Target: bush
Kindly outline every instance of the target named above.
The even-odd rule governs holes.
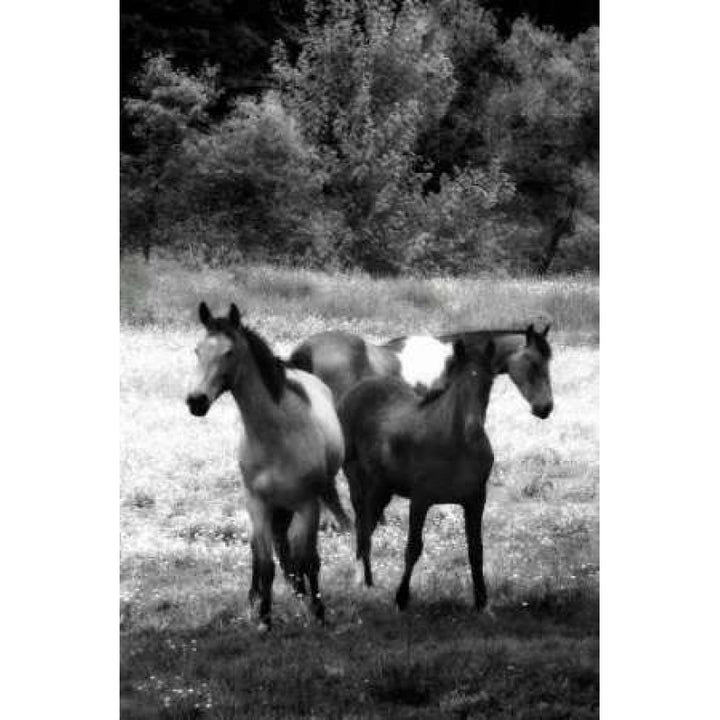
[[[303,253],[307,242],[305,228],[311,222],[312,210],[318,203],[324,177],[315,152],[304,140],[296,123],[283,108],[275,94],[269,92],[261,101],[240,100],[231,114],[210,133],[195,138],[185,146],[186,162],[195,170],[186,182],[185,193],[195,213],[208,217],[214,226],[226,228],[235,234],[235,246],[242,251],[263,252],[271,256],[280,252]]]

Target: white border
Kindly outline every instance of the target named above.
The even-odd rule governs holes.
[[[41,717],[106,718],[118,715],[118,416],[118,134],[119,50],[118,4],[86,0],[69,4],[46,2],[8,5],[2,10],[3,40],[0,44],[3,94],[2,152],[3,198],[2,306],[5,312],[2,351],[3,404],[2,539],[3,556],[2,623],[5,695],[2,708],[4,717]]]

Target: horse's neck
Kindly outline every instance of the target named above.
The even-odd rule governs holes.
[[[492,362],[493,371],[495,375],[508,373],[508,359],[524,345],[524,337],[520,334],[503,334],[493,337],[495,351]]]
[[[446,392],[435,401],[427,407],[428,425],[434,428],[433,432],[449,442],[454,443],[465,437],[465,431],[470,421],[484,425],[486,408],[488,403],[479,401],[475,384],[469,377],[465,376],[453,382]]]
[[[440,337],[444,342],[451,343],[457,339],[462,339],[471,347],[480,352],[484,352],[488,342],[493,339],[495,350],[492,362],[493,375],[508,373],[508,359],[525,344],[525,338],[523,333],[517,332],[470,331],[444,335]]]
[[[232,394],[240,412],[246,430],[249,434],[257,437],[271,439],[280,429],[281,425],[282,411],[279,404],[275,402],[265,384],[258,368],[253,358],[249,357],[243,362],[242,381],[237,380],[231,389]]]

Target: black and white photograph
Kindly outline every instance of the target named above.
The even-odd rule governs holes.
[[[334,718],[587,720],[600,717],[600,7],[596,0],[119,0],[119,456],[119,713],[122,720]]]

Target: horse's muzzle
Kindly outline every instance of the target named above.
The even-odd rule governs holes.
[[[208,396],[202,392],[198,394],[191,394],[186,397],[186,402],[192,415],[201,417],[206,415],[210,406],[210,402]]]
[[[533,406],[532,413],[537,417],[541,419],[546,419],[551,413],[553,409],[553,404],[554,403],[550,402],[545,404]]]

